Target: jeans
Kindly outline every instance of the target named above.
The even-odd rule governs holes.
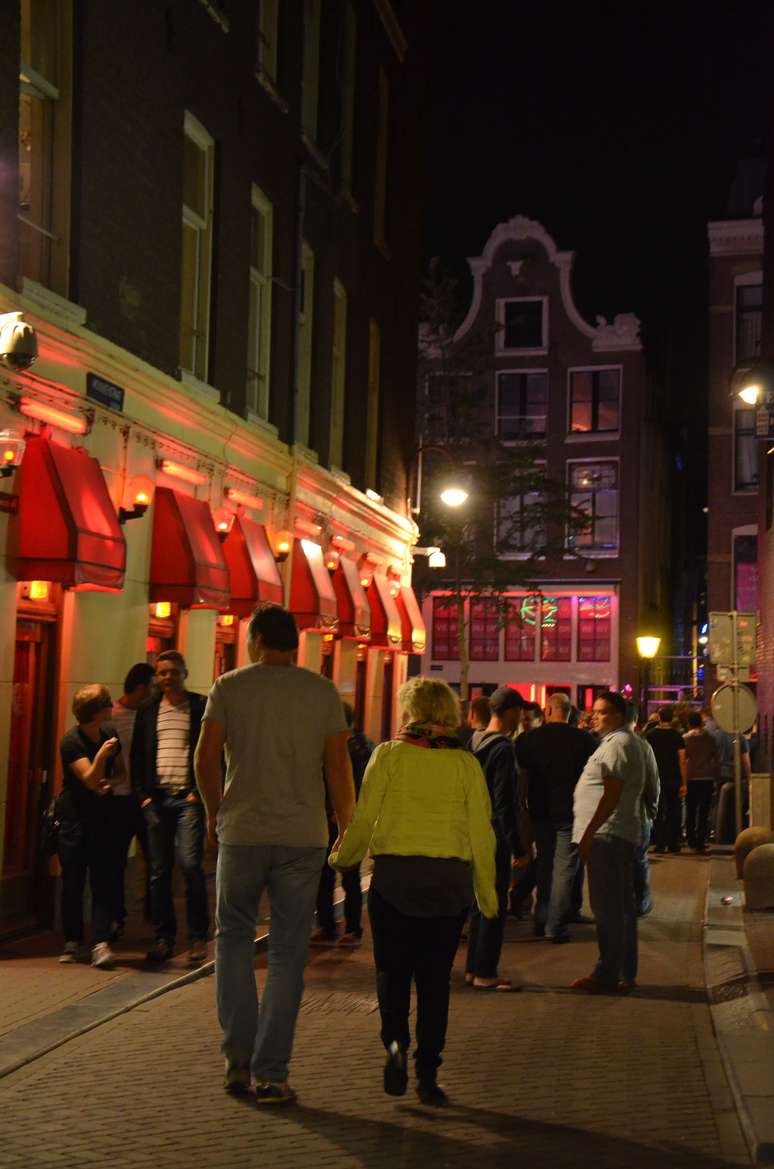
[[[191,941],[206,940],[209,927],[209,916],[206,881],[203,869],[205,822],[203,806],[199,800],[190,801],[184,796],[163,795],[144,810],[148,833],[150,868],[151,917],[157,939],[173,943],[176,937],[177,925],[173,899],[172,880],[175,858],[181,869],[185,880],[188,933]]]
[[[315,900],[326,849],[263,845],[220,845],[217,866],[216,941],[216,990],[219,1022],[224,1036],[222,1050],[231,1065],[251,1067],[255,1081],[284,1082],[287,1078],[296,1020],[303,990],[303,974]],[[260,1010],[254,970],[256,924],[260,899],[266,889],[270,900],[271,914],[268,947],[268,971]]]
[[[537,855],[536,859],[537,897],[534,916],[537,923],[545,925],[546,935],[550,937],[562,937],[567,935],[567,923],[580,913],[582,907],[584,868],[580,862],[577,851],[571,847],[572,822],[556,824],[549,820],[534,820],[533,826]]]
[[[654,842],[657,849],[662,850],[670,849],[674,851],[678,850],[681,844],[682,826],[682,799],[679,794],[679,784],[671,783],[662,783],[654,833]]]
[[[65,942],[82,943],[84,939],[83,898],[87,873],[90,881],[92,907],[92,945],[109,941],[111,925],[113,919],[116,857],[116,843],[113,831],[113,819],[107,803],[113,797],[105,796],[106,805],[85,818],[61,821],[58,837],[58,853],[62,869],[62,917]]]
[[[687,784],[686,811],[688,844],[701,852],[705,848],[707,838],[709,814],[715,786],[712,778],[689,780]]]
[[[405,1052],[410,1046],[409,1015],[412,977],[415,983],[417,996],[415,1065],[418,1080],[433,1080],[440,1064],[447,1032],[451,970],[466,916],[411,917],[400,912],[372,888],[367,896],[377,977],[377,990],[381,1020],[381,1039],[387,1049],[395,1041]]]
[[[468,940],[466,972],[481,978],[493,978],[497,976],[508,905],[508,897],[511,875],[511,854],[507,844],[498,840],[495,855],[495,882],[498,901],[498,918],[490,919],[483,917],[476,904],[471,910],[468,932]]]
[[[593,839],[590,858],[587,865],[591,906],[595,918],[599,951],[599,959],[592,977],[603,986],[616,988],[620,979],[634,982],[637,972],[637,920],[633,880],[634,862],[637,846],[612,834],[596,834]]]
[[[360,877],[360,868],[358,866],[342,872],[342,886],[345,895],[344,912],[346,933],[358,936],[362,934],[361,920],[363,898]],[[319,884],[316,905],[318,926],[328,937],[335,938],[336,930],[333,901],[336,878],[336,873],[326,862],[323,866]],[[338,835],[338,830],[335,823],[331,825],[328,849],[330,853]]]

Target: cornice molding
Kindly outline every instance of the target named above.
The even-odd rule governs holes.
[[[764,244],[764,226],[761,217],[747,219],[715,221],[708,223],[708,237],[711,256],[732,255],[762,255]]]

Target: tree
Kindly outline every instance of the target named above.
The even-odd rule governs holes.
[[[497,325],[488,330],[469,330],[460,339],[456,334],[460,319],[456,281],[433,260],[423,287],[421,303],[418,422],[418,471],[415,503],[423,544],[440,546],[447,556],[447,571],[438,583],[450,589],[456,617],[456,639],[460,665],[460,699],[467,702],[469,667],[468,634],[474,600],[483,598],[496,612],[500,627],[524,618],[506,595],[515,588],[526,587],[537,599],[539,624],[543,610],[542,594],[534,582],[537,569],[545,577],[557,560],[561,561],[590,522],[585,511],[571,505],[566,484],[546,474],[544,428],[539,418],[516,419],[510,434],[497,434],[491,405]],[[464,504],[452,509],[439,499],[445,483],[452,475],[465,483],[469,495]]]

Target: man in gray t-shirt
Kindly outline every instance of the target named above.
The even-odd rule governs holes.
[[[600,745],[588,761],[575,788],[572,841],[577,846],[580,859],[587,864],[590,900],[597,927],[599,959],[593,973],[574,982],[574,987],[588,992],[630,990],[635,984],[637,965],[637,920],[633,881],[634,857],[643,837],[643,797],[647,776],[646,757],[638,740],[626,726],[626,703],[619,693],[605,692],[594,701],[592,726],[601,737]]]
[[[274,1104],[294,1100],[287,1078],[295,1022],[301,999],[308,938],[319,880],[328,842],[324,773],[340,837],[348,825],[354,806],[354,788],[347,744],[349,733],[338,692],[330,681],[294,665],[298,636],[293,615],[277,606],[255,611],[249,626],[248,651],[252,664],[218,678],[210,692],[195,758],[196,777],[207,812],[208,838],[218,844],[216,928],[216,989],[226,1065],[225,1089],[230,1092],[248,1091],[252,1072],[258,1104]],[[255,927],[260,899],[267,889],[271,906],[268,976],[259,1012],[253,968]],[[224,749],[227,763],[224,789],[221,796],[221,768]]]

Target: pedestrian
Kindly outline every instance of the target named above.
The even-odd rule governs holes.
[[[287,1080],[294,1030],[303,989],[303,975],[314,906],[329,838],[325,801],[326,785],[340,835],[347,826],[354,806],[354,789],[347,741],[350,736],[338,692],[330,680],[294,664],[299,639],[293,615],[276,605],[256,610],[249,623],[247,647],[251,665],[220,676],[210,691],[196,754],[196,774],[206,809],[208,840],[218,846],[216,924],[216,993],[226,1067],[224,1086],[229,1093],[248,1092],[252,1074],[257,1102],[262,1105],[291,1103],[296,1097]],[[259,1008],[254,969],[254,942],[260,899],[267,890],[271,912],[268,946],[268,974]],[[222,793],[221,758],[224,747],[228,764]]]
[[[490,919],[474,906],[472,910],[468,930],[468,944],[465,978],[474,990],[495,990],[505,992],[522,989],[498,973],[512,872],[512,858],[523,856],[526,852],[519,835],[519,816],[516,781],[516,757],[511,736],[518,726],[523,712],[524,700],[518,691],[508,686],[501,686],[490,697],[491,716],[486,730],[474,732],[471,748],[484,773],[492,809],[492,822],[496,843],[495,863],[498,915]]]
[[[635,988],[637,968],[637,920],[634,894],[633,873],[636,850],[642,842],[642,799],[646,781],[646,760],[636,738],[626,725],[626,702],[619,693],[603,692],[594,702],[594,720],[601,742],[587,762],[574,793],[574,817],[572,842],[577,845],[580,858],[587,865],[590,901],[596,924],[599,958],[595,968],[590,975],[576,979],[571,986],[589,993],[627,991]]]
[[[465,747],[469,747],[474,733],[479,730],[485,729],[489,721],[491,711],[489,697],[480,694],[471,700],[466,721],[459,729],[458,736]]]
[[[652,912],[653,907],[649,853],[652,832],[657,812],[660,792],[660,783],[657,763],[650,743],[642,736],[635,734],[636,741],[643,752],[646,778],[642,801],[642,825],[643,833],[642,842],[635,854],[633,877],[637,918],[646,916]],[[637,720],[637,711],[636,704],[630,701],[627,705],[627,727],[634,734]]]
[[[131,666],[124,681],[123,693],[113,705],[110,720],[120,742],[125,775],[121,783],[113,786],[113,808],[116,827],[117,848],[115,874],[115,888],[112,935],[114,940],[122,935],[127,915],[125,900],[125,877],[129,848],[133,837],[137,837],[146,862],[146,909],[149,910],[149,867],[147,851],[147,834],[145,822],[136,794],[132,788],[130,755],[137,709],[150,699],[154,673],[153,667],[144,661]]]
[[[528,702],[523,706],[520,722],[513,737],[516,738],[533,730],[542,725],[543,721],[543,712],[539,704],[532,702]]]
[[[337,944],[344,948],[359,946],[362,936],[362,891],[359,865],[341,872],[341,881],[344,894],[344,913],[345,931],[337,941],[337,931],[333,901],[337,873],[327,864],[323,864],[317,896],[317,928],[310,937],[310,944],[317,946],[331,946]],[[342,705],[347,725],[351,732],[347,745],[351,762],[356,798],[359,794],[364,774],[375,745],[361,730],[353,730],[355,713],[352,705],[344,701]],[[332,849],[338,837],[338,825],[330,800],[326,798],[326,809],[329,825],[328,853]]]
[[[187,667],[182,653],[170,649],[157,655],[155,678],[159,693],[137,711],[130,758],[132,780],[146,821],[151,868],[150,884],[152,920],[156,941],[147,955],[147,961],[156,964],[166,963],[174,954],[177,926],[173,897],[173,872],[176,859],[183,874],[185,885],[190,964],[196,964],[206,959],[209,916],[206,881],[203,867],[205,834],[204,811],[195,781],[193,761],[206,701],[204,697],[186,689]]]
[[[570,725],[571,702],[564,693],[558,692],[549,697],[545,724],[519,737],[515,742],[520,786],[527,808],[532,837],[535,841],[537,897],[534,913],[534,930],[537,937],[545,936],[558,944],[570,941],[568,923],[581,919],[584,869],[571,843],[573,820],[573,798],[575,787],[587,761],[596,749],[596,744],[588,733]]]
[[[682,830],[682,800],[686,793],[683,777],[685,762],[685,745],[681,734],[673,728],[674,706],[668,705],[660,708],[658,712],[658,725],[645,733],[645,738],[652,748],[656,759],[660,781],[660,797],[654,833],[655,851],[662,854],[668,852],[679,853],[681,848]]]
[[[704,728],[702,717],[698,711],[691,711],[688,715],[688,730],[684,737],[685,751],[685,776],[687,789],[686,808],[686,822],[688,845],[700,854],[707,852],[708,819],[716,780],[719,775],[720,755],[716,741],[709,731]]]
[[[381,1020],[381,1039],[388,1053],[384,1071],[384,1091],[393,1096],[405,1095],[408,1080],[407,1053],[410,1045],[409,1016],[411,982],[415,981],[417,998],[415,1064],[419,1099],[426,1104],[443,1107],[449,1099],[436,1080],[447,1030],[451,969],[465,919],[475,896],[480,912],[492,920],[498,916],[498,898],[495,889],[495,839],[491,824],[492,809],[480,766],[455,735],[460,721],[458,698],[443,681],[415,676],[401,687],[397,697],[405,719],[396,739],[379,745],[371,758],[352,822],[329,862],[340,869],[357,863],[369,850],[375,862],[368,900]]]
[[[91,965],[109,969],[113,963],[110,939],[114,908],[115,872],[117,861],[117,846],[113,813],[113,785],[121,786],[125,779],[120,742],[109,724],[112,702],[108,689],[102,683],[81,687],[75,694],[71,708],[77,723],[65,733],[59,746],[63,769],[63,789],[56,802],[56,813],[59,821],[58,854],[62,869],[62,917],[65,945],[59,962],[76,963],[84,939],[83,898],[87,874],[90,883],[92,912]]]

